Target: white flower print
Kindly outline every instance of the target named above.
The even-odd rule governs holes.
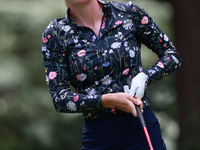
[[[150,70],[151,74],[155,74],[156,72],[156,70]]]
[[[76,111],[77,109],[76,104],[74,102],[70,101],[66,104],[68,110],[69,109],[71,111]]]
[[[129,53],[130,57],[135,57],[135,52],[133,50],[129,50]]]
[[[167,35],[165,33],[164,38],[164,40],[167,41],[169,41],[169,39]]]
[[[143,67],[139,66],[139,72],[142,72],[143,71]]]
[[[85,43],[87,43],[87,40],[85,39],[81,40]]]
[[[45,76],[46,78],[47,85],[49,85],[49,79],[47,75]]]
[[[132,20],[128,19],[129,20],[124,21],[123,28],[127,29],[125,30],[131,29],[133,25]]]
[[[95,35],[92,37],[92,41],[95,41],[96,40],[96,36]]]
[[[123,18],[123,15],[119,14],[117,15],[122,18]]]
[[[44,46],[42,46],[42,51],[46,51],[46,47]]]
[[[57,94],[54,94],[53,97],[55,102],[58,102],[59,98],[58,100]]]
[[[99,35],[100,38],[104,35],[100,32]]]
[[[169,49],[165,51],[165,53],[170,54],[176,53],[174,50],[170,49]]]
[[[71,29],[71,26],[67,25],[66,26],[62,26],[62,31],[63,29],[66,33],[67,32]]]
[[[78,39],[76,38],[74,38],[74,43],[78,43]]]
[[[111,77],[108,75],[106,76],[101,80],[102,82],[102,84],[107,85],[111,83],[112,81],[112,77]]]
[[[58,23],[62,25],[62,24],[66,24],[63,22],[63,20],[59,21]]]
[[[149,32],[145,32],[143,33],[147,35],[151,33],[151,31],[147,31]]]
[[[59,100],[59,99],[56,95],[55,97],[55,102],[58,102]]]
[[[50,57],[50,53],[49,50],[47,50],[46,55],[47,59],[48,58]]]
[[[47,27],[49,30],[49,28],[53,28],[52,22],[53,23],[52,21]]]
[[[97,97],[97,95],[87,95],[88,100],[89,99],[92,99]]]
[[[154,22],[151,27],[153,29],[157,29],[157,26]]]
[[[74,30],[72,30],[71,29],[70,34],[73,34],[74,32]]]
[[[85,105],[85,102],[83,101],[84,102],[80,103],[81,106]]]
[[[113,51],[111,48],[109,51],[110,54],[114,52]]]
[[[128,42],[126,40],[124,43],[125,48],[126,47],[128,46]]]
[[[79,43],[74,46],[78,47],[81,47],[81,44]]]
[[[96,83],[94,84],[99,85],[99,82],[97,81],[94,82]]]
[[[62,100],[66,98],[67,94],[67,90],[65,89],[61,90],[59,93],[60,97]]]
[[[172,57],[177,64],[179,64],[179,60],[174,56],[172,54]]]
[[[94,95],[96,92],[94,88],[89,88],[85,90],[88,95]]]
[[[115,42],[110,46],[114,49],[119,48],[121,47],[121,43],[119,42]]]
[[[122,32],[117,32],[119,33],[115,35],[115,37],[119,37],[121,40],[123,37],[123,36]]]
[[[128,45],[128,42],[126,40],[124,43],[125,50],[128,51],[130,49]]]

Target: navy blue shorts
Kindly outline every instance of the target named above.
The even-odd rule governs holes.
[[[138,117],[135,117],[131,114],[125,114],[121,115],[117,115],[89,120],[84,123],[82,139],[82,149],[80,150],[148,150],[149,148],[145,135],[139,120]],[[166,150],[166,147],[164,142],[162,138],[160,127],[158,120],[150,108],[146,108],[143,113],[152,143],[154,150]]]

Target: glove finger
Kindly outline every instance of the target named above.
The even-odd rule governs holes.
[[[123,88],[124,88],[124,92],[128,94],[130,93],[130,91],[128,85],[124,85]]]
[[[138,88],[136,92],[136,95],[140,97],[142,99],[144,95],[144,88]]]
[[[129,93],[133,98],[135,96],[136,92],[136,91],[138,87],[133,86],[133,88],[132,86]]]

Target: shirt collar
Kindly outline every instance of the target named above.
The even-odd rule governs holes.
[[[102,10],[105,15],[112,15],[112,10],[108,2],[107,1],[99,0],[98,1],[104,5]],[[65,22],[69,24],[70,23],[72,23],[72,21],[69,16],[71,12],[70,13],[70,8],[68,8],[67,11],[67,13],[65,17]]]

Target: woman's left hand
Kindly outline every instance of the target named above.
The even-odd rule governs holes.
[[[135,106],[136,105],[140,106],[142,113],[143,111],[143,103],[139,97],[139,96],[136,95],[135,98],[130,95],[131,94],[123,93],[108,93],[110,94],[106,94],[102,95],[102,105],[104,108],[111,107],[115,107],[127,113],[131,113],[136,117],[138,116],[137,113]]]

